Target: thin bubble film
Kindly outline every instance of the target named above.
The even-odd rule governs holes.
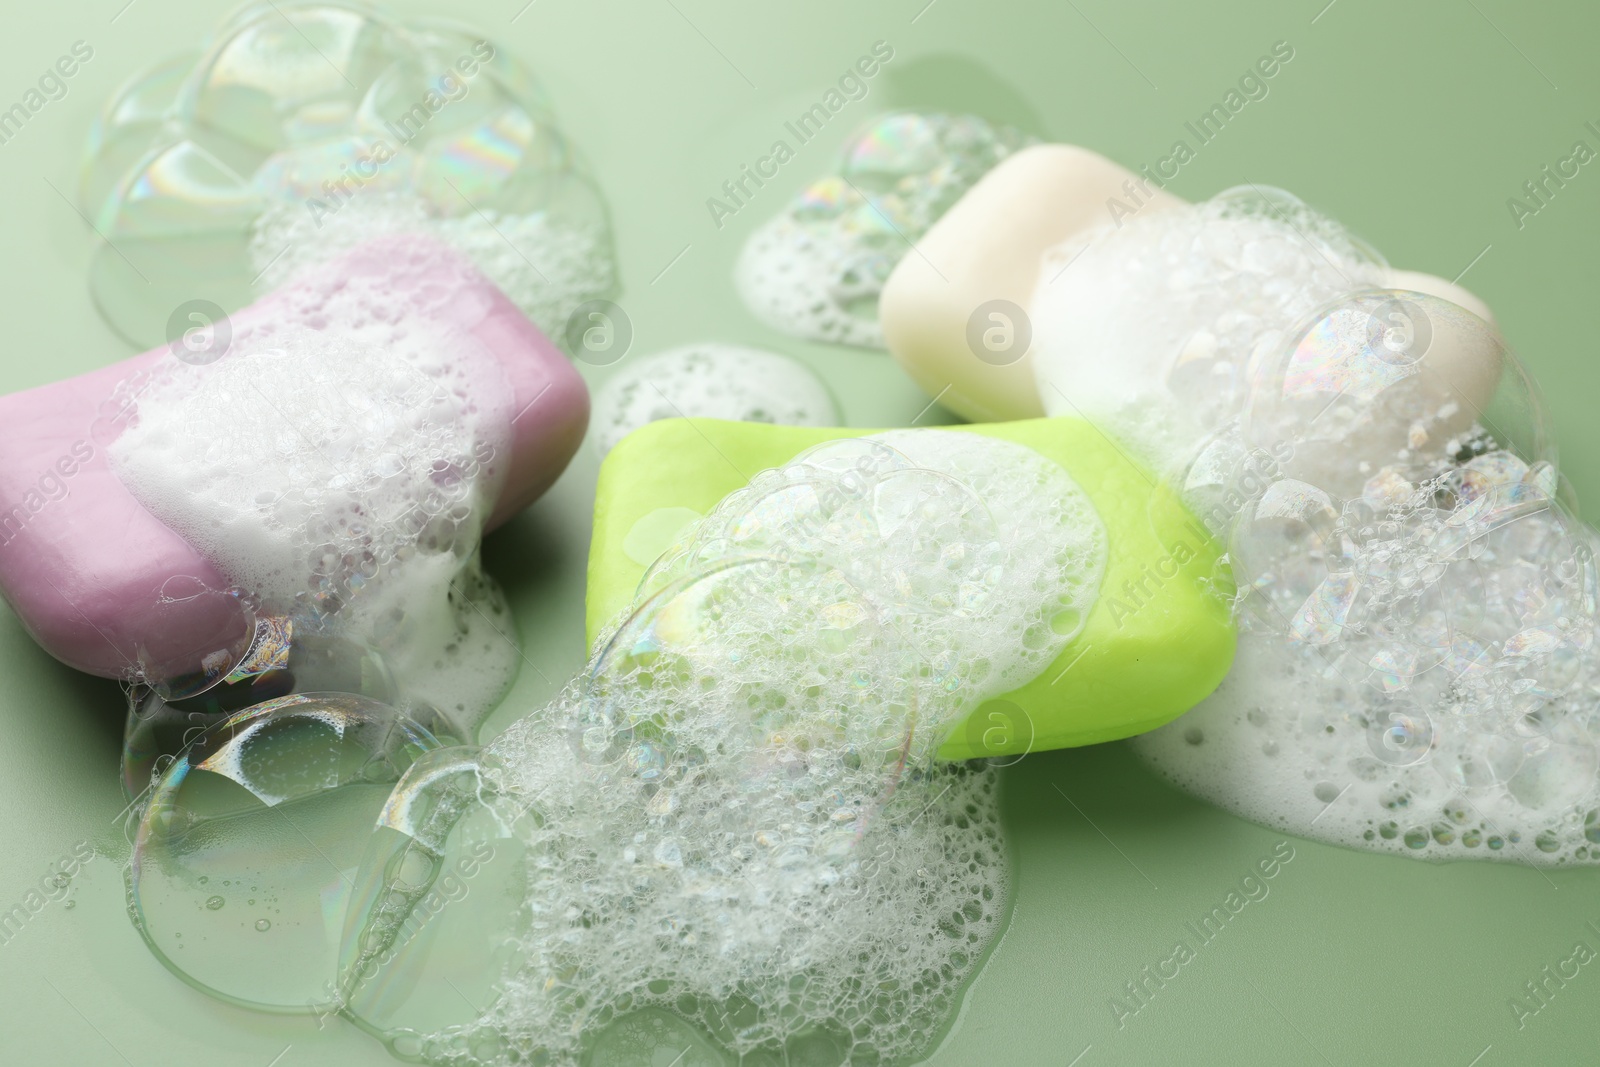
[[[230,309],[372,236],[421,231],[464,252],[552,338],[576,305],[613,291],[616,268],[605,207],[531,74],[502,48],[473,33],[425,20],[400,21],[338,1],[250,6],[225,21],[199,55],[164,63],[128,85],[108,104],[91,134],[79,192],[84,211],[122,254],[95,257],[90,281],[102,311],[125,334],[152,345],[169,309],[200,294]]]
[[[323,979],[336,966],[343,932],[340,921],[353,889],[353,864],[393,788],[416,759],[441,744],[424,728],[383,704],[347,694],[306,694],[271,701],[223,720],[205,731],[156,779],[141,818],[130,871],[130,909],[139,931],[160,960],[186,981],[232,1002],[275,1011],[306,1011],[321,996]]]
[[[266,618],[289,618],[304,639],[322,635],[347,639],[386,662],[398,704],[425,720],[434,708],[451,720],[453,736],[466,738],[514,677],[518,658],[501,594],[478,566],[477,545],[510,456],[510,389],[498,361],[469,336],[449,333],[435,321],[434,308],[461,297],[445,271],[455,260],[426,242],[400,242],[386,277],[334,277],[322,266],[281,292],[282,315],[239,324],[225,356],[204,366],[170,359],[118,386],[95,430],[106,442],[113,469],[140,502],[217,565]]]
[[[1244,408],[1258,354],[1280,347],[1305,316],[1341,294],[1381,283],[1385,265],[1374,251],[1290,194],[1274,188],[1250,186],[1226,191],[1209,201],[1141,214],[1090,232],[1046,252],[1031,308],[1035,372],[1041,401],[1049,415],[1086,415],[1123,441],[1156,471],[1170,470],[1199,441]]]
[[[1105,533],[1088,501],[1060,468],[1019,444],[947,431],[913,430],[822,445],[729,497],[647,576],[633,609],[604,636],[589,669],[550,706],[521,720],[489,747],[500,791],[537,816],[517,822],[527,858],[527,898],[497,995],[477,1020],[431,1032],[388,1035],[424,1061],[441,1064],[577,1063],[597,1034],[609,1042],[664,1010],[693,1023],[705,1041],[739,1056],[781,1056],[805,1048],[831,1062],[894,1062],[926,1051],[999,927],[1007,901],[1007,867],[992,769],[934,762],[939,742],[968,711],[1037,674],[1067,642],[1047,624],[1066,605],[1087,611],[1104,564]]]
[[[838,410],[826,386],[808,367],[788,357],[763,350],[712,342],[685,345],[630,362],[608,379],[596,394],[592,419],[596,444],[603,455],[627,435],[650,422],[673,417],[700,417],[801,426],[828,426],[839,424]]]
[[[797,337],[874,348],[885,347],[876,314],[879,291],[896,264],[961,195],[1004,158],[1036,140],[1022,132],[968,115],[901,112],[874,119],[845,145],[834,173],[810,183],[782,213],[749,236],[736,266],[734,280],[742,300],[755,315],[774,328]]]
[[[1240,648],[1234,671],[1213,696],[1179,721],[1131,742],[1154,767],[1181,786],[1254,820],[1348,846],[1445,859],[1494,858],[1544,865],[1600,863],[1600,676],[1593,651],[1598,627],[1595,533],[1580,521],[1556,467],[1547,418],[1530,379],[1491,325],[1453,304],[1419,292],[1372,290],[1345,295],[1312,315],[1276,350],[1262,355],[1245,410],[1205,442],[1180,482],[1189,505],[1227,544],[1239,591]]]

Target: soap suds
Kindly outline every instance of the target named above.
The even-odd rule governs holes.
[[[1187,501],[1225,541],[1239,590],[1240,652],[1234,669],[1217,693],[1185,717],[1132,743],[1156,768],[1182,786],[1250,819],[1352,847],[1448,858],[1501,858],[1542,865],[1600,862],[1600,673],[1593,653],[1598,630],[1595,536],[1564,499],[1540,403],[1524,371],[1488,324],[1450,303],[1421,294],[1377,290],[1345,296],[1317,314],[1281,347],[1263,353],[1244,413],[1212,436],[1179,484]]]
[[[1384,265],[1375,252],[1282,190],[1240,186],[1206,202],[1154,212],[1100,228],[1045,252],[1032,305],[1033,361],[1041,402],[1049,415],[1085,415],[1132,448],[1152,470],[1164,474],[1187,459],[1198,442],[1244,408],[1257,351],[1282,344],[1302,318],[1340,294],[1381,283]]]
[[[501,632],[511,628],[501,595],[477,565],[478,542],[510,457],[510,389],[496,358],[468,335],[446,329],[433,312],[461,301],[466,274],[432,244],[397,239],[383,278],[317,268],[280,294],[281,315],[238,327],[226,356],[205,366],[165,360],[151,374],[123,382],[105,408],[122,428],[108,451],[116,472],[139,501],[217,565],[268,616],[291,616],[301,633],[340,632],[381,651],[405,701],[434,706],[466,737],[510,683],[519,654]]]
[[[682,346],[627,363],[597,391],[591,422],[597,447],[606,454],[629,433],[651,422],[672,417],[698,417],[802,426],[831,426],[840,420],[833,398],[821,380],[804,365],[779,354],[741,346],[708,342]]]
[[[328,3],[247,6],[223,22],[192,61],[166,61],[132,81],[106,106],[90,140],[81,189],[83,211],[114,241],[134,244],[163,269],[155,285],[108,259],[92,273],[99,305],[119,329],[142,336],[149,312],[165,316],[173,293],[264,292],[368,239],[392,233],[424,233],[465,253],[549,336],[560,341],[570,314],[587,300],[609,296],[616,286],[616,262],[606,204],[533,74],[506,49],[471,31],[429,19],[393,18],[358,4]]]
[[[375,237],[400,232],[428,235],[462,252],[552,339],[562,339],[567,318],[584,301],[611,291],[616,279],[605,232],[542,212],[523,215],[488,211],[451,217],[433,215],[423,197],[407,192],[364,191],[347,202],[337,214],[319,219],[308,213],[300,201],[270,202],[255,223],[249,254],[259,290],[268,293],[309,267],[331,259]]]
[[[1049,625],[1064,610],[1088,612],[1105,562],[1105,532],[1087,499],[1060,467],[1021,445],[955,431],[911,430],[823,444],[729,496],[647,574],[634,609],[603,638],[587,672],[549,707],[518,722],[489,748],[504,769],[499,786],[537,816],[523,833],[529,854],[527,921],[497,998],[475,1023],[421,1039],[421,1056],[435,1064],[579,1063],[587,1039],[657,1008],[694,1021],[714,1043],[737,1055],[826,1047],[828,1062],[896,1062],[925,1052],[1004,917],[1008,875],[992,768],[935,763],[937,745],[966,712],[1036,675],[1070,639]]]
[[[766,324],[796,337],[875,348],[885,346],[877,318],[877,296],[895,265],[961,195],[1004,158],[1034,141],[1022,132],[968,115],[904,112],[875,119],[844,146],[837,173],[814,181],[781,213],[752,234],[742,250],[733,279],[744,304]]]

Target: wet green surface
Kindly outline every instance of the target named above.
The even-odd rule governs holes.
[[[1600,236],[1600,173],[1586,166],[1519,228],[1505,202],[1582,139],[1600,148],[1600,78],[1591,55],[1600,13],[1573,3],[1529,10],[1503,0],[1397,6],[1370,1],[1195,5],[820,2],[763,7],[695,0],[594,3],[500,1],[448,5],[536,68],[612,203],[636,354],[699,338],[753,343],[800,355],[830,381],[852,425],[908,424],[928,403],[885,355],[788,342],[755,323],[737,302],[728,278],[741,238],[816,173],[855,122],[894,104],[967,107],[1099,150],[1131,166],[1155,161],[1278,40],[1291,42],[1295,58],[1171,184],[1193,199],[1248,181],[1288,187],[1377,244],[1394,264],[1461,279],[1489,302],[1547,391],[1568,473],[1593,518],[1600,501],[1600,433],[1590,291]],[[1600,873],[1412,863],[1286,839],[1174,794],[1116,745],[1033,757],[1008,772],[1007,813],[1018,871],[1016,915],[935,1064],[1495,1064],[1591,1062],[1599,1051],[1600,962],[1574,963],[1577,942],[1600,951]],[[18,1063],[357,1065],[393,1063],[381,1047],[347,1025],[255,1015],[211,1001],[170,976],[147,952],[123,914],[117,754],[122,715],[118,690],[53,664],[0,609],[0,807],[8,822],[0,874],[0,1059]],[[0,152],[0,302],[10,342],[0,353],[0,389],[21,388],[104,365],[128,353],[93,313],[83,279],[96,238],[57,191],[71,195],[80,140],[100,100],[138,68],[199,38],[226,6],[173,0],[14,7],[0,36],[0,98],[9,104],[76,39],[92,44],[95,57]],[[509,588],[531,661],[496,724],[539,702],[583,661],[583,567],[596,456],[587,449],[552,494],[489,541],[488,564]],[[896,51],[871,88],[719,231],[704,202],[878,39]],[[1279,860],[1267,888],[1206,941],[1192,929],[1265,860]],[[82,841],[102,850],[61,901],[46,901],[40,883]],[[660,1026],[664,1047],[637,1057],[666,1067],[689,1041]],[[1173,965],[1178,941],[1189,943],[1193,959]],[[1127,982],[1148,990],[1136,1014]],[[1542,1007],[1524,988],[1545,982]]]

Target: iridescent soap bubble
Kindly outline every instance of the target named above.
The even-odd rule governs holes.
[[[422,230],[462,249],[552,337],[578,303],[611,292],[615,271],[606,210],[595,186],[577,161],[532,75],[503,49],[475,35],[429,20],[397,21],[339,1],[249,6],[227,20],[198,54],[164,62],[118,91],[91,131],[79,189],[81,208],[108,240],[91,264],[91,291],[109,324],[139,345],[159,343],[171,309],[199,297],[233,311],[301,270],[378,234]]]
[[[1252,369],[1292,337],[1304,317],[1354,289],[1381,283],[1388,269],[1379,255],[1337,223],[1283,190],[1251,184],[1228,190],[1203,203],[1175,206],[1103,224],[1046,251],[1029,313],[1033,330],[1035,374],[1046,413],[1091,418],[1151,468],[1166,475],[1194,458],[1196,447],[1241,414],[1252,395]]]
[[[1600,631],[1600,572],[1595,563],[1596,533],[1582,522],[1556,465],[1554,436],[1537,388],[1492,324],[1441,298],[1402,289],[1362,289],[1330,302],[1280,339],[1265,333],[1243,413],[1213,433],[1175,480],[1199,515],[1229,545],[1243,632],[1235,670],[1216,695],[1183,719],[1208,737],[1207,754],[1189,752],[1165,729],[1135,743],[1169,774],[1238,811],[1362,848],[1402,840],[1406,849],[1434,856],[1489,843],[1489,854],[1531,863],[1581,861],[1582,815],[1600,796],[1600,682],[1594,654]],[[1297,774],[1324,777],[1339,800],[1315,807],[1290,785]],[[1301,707],[1308,728],[1288,736],[1275,726]],[[1426,821],[1404,829],[1386,813],[1403,811]],[[1466,829],[1443,835],[1426,830],[1440,818]],[[1257,758],[1265,743],[1276,754],[1271,764]],[[1538,839],[1537,854],[1517,844]]]
[[[248,650],[227,675],[208,688],[185,696],[146,686],[136,686],[130,694],[122,760],[124,789],[131,800],[152,786],[153,775],[208,729],[251,707],[295,693],[321,692],[350,693],[389,705],[396,703],[395,682],[379,654],[368,646],[347,637],[321,632],[303,624],[297,634],[293,619],[285,616],[264,616],[255,620],[255,636]],[[449,734],[450,728],[430,709],[411,708],[412,716],[424,722],[436,734]]]
[[[157,779],[141,819],[131,867],[132,906],[140,932],[159,960],[191,985],[235,1003],[280,1012],[311,1011],[326,998],[325,982],[336,972],[345,909],[354,892],[358,864],[390,792],[419,757],[441,746],[429,731],[383,704],[350,694],[303,694],[268,702],[222,721],[197,738]],[[212,910],[205,903],[219,893],[231,898],[229,906]]]
[[[1395,289],[1355,293],[1318,312],[1277,358],[1264,361],[1241,430],[1244,447],[1276,457],[1270,476],[1240,509],[1231,536],[1232,557],[1263,623],[1307,644],[1332,647],[1346,641],[1361,657],[1360,670],[1391,691],[1452,656],[1459,674],[1482,674],[1481,653],[1460,642],[1495,642],[1502,657],[1529,659],[1553,650],[1563,639],[1538,628],[1585,615],[1591,578],[1583,529],[1557,497],[1553,447],[1540,399],[1528,376],[1489,323],[1440,298]],[[1491,602],[1512,607],[1511,615],[1485,619],[1484,606]]]
[[[517,952],[512,933],[524,925],[518,911],[527,894],[526,826],[542,818],[534,805],[502,789],[504,771],[476,747],[429,751],[411,765],[385,802],[360,865],[345,922],[337,978],[329,981],[329,1006],[390,1043],[404,1045],[409,1035],[467,1028],[490,1002]]]
[[[884,347],[877,319],[878,293],[897,263],[960,196],[1005,157],[1034,141],[1027,134],[968,115],[904,112],[885,115],[869,122],[846,143],[837,162],[838,173],[814,181],[781,213],[750,235],[735,270],[735,282],[746,307],[774,328],[799,337],[867,347]]]

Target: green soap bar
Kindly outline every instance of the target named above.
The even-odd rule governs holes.
[[[1089,496],[1107,530],[1109,554],[1101,589],[1085,625],[1049,669],[1029,684],[982,705],[944,741],[939,754],[951,760],[1103,743],[1148,731],[1179,716],[1213,691],[1231,666],[1237,636],[1228,611],[1213,589],[1227,580],[1218,545],[1168,490],[1133,464],[1093,425],[1077,418],[1050,418],[942,428],[1016,441],[1059,463]],[[629,435],[610,452],[600,470],[587,579],[586,625],[589,641],[630,606],[647,566],[693,522],[760,471],[784,465],[815,444],[877,432],[853,428],[812,428],[677,417],[652,423]]]

